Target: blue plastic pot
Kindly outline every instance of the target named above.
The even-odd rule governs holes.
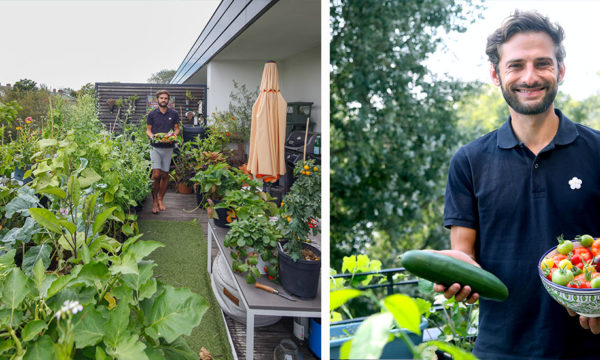
[[[309,344],[309,349],[319,358],[321,358],[321,324],[313,318],[310,319],[309,334],[309,338],[308,342]]]
[[[341,345],[352,339],[353,335],[356,331],[364,319],[361,319],[354,322],[346,323],[337,325],[334,323],[330,325],[330,359],[339,359]],[[403,340],[400,338],[395,337],[393,341],[387,343],[382,352],[380,359],[413,359],[413,354]],[[400,331],[404,331],[415,345],[419,344],[423,342],[423,330],[427,327],[428,323],[426,319],[423,319],[420,325],[421,335],[416,334],[402,329],[395,329],[391,331],[392,334]]]

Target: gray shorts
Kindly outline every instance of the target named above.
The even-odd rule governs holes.
[[[171,159],[173,152],[174,148],[159,148],[153,147],[150,151],[150,156],[152,165],[152,169],[159,169],[163,171],[168,173],[169,171]]]

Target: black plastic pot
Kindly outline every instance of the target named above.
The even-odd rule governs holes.
[[[283,247],[284,242],[278,243],[278,253],[279,273],[282,286],[286,291],[303,299],[311,299],[315,297],[317,293],[319,284],[321,261],[309,261],[301,259],[294,262],[290,256],[284,252]],[[308,248],[320,257],[320,251],[313,246],[307,243],[302,243],[303,248]]]
[[[224,228],[231,228],[228,226],[227,219],[226,221],[228,214],[227,215],[228,209],[224,208],[217,208],[213,210],[216,211],[218,218],[214,218],[214,221],[215,225]],[[221,201],[212,200],[215,205],[221,202]]]

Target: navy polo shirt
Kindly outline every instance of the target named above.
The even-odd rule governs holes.
[[[589,234],[595,237],[600,237],[600,132],[572,122],[556,108],[560,121],[557,133],[552,141],[536,156],[517,139],[512,129],[510,117],[500,128],[460,148],[451,160],[446,192],[444,223],[445,227],[460,226],[477,229],[476,248],[476,259],[482,267],[499,277],[509,288],[509,298],[503,302],[480,299],[479,331],[475,347],[474,354],[484,360],[541,359],[600,359],[600,337],[580,327],[578,317],[570,317],[565,309],[551,298],[544,289],[538,275],[537,262],[546,251],[557,244],[556,237],[564,233],[565,239],[573,239],[576,235]]]
[[[157,108],[148,113],[146,121],[147,125],[152,125],[152,133],[167,133],[172,130],[174,130],[174,125],[179,123],[179,117],[178,112],[168,107],[164,115],[158,108]],[[155,143],[151,142],[151,145],[155,147],[166,148],[172,148],[175,146],[174,143]]]

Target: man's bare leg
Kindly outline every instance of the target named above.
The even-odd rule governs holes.
[[[151,177],[154,182],[153,185],[152,193],[153,201],[153,206],[152,213],[157,214],[159,211],[159,191],[162,184],[161,183],[161,170],[159,169],[153,169],[152,172],[152,177]]]
[[[164,211],[166,210],[166,206],[164,204],[163,200],[167,190],[168,186],[169,179],[168,178],[168,173],[161,170],[160,173],[161,180],[160,181],[160,186],[158,198],[158,203],[159,209],[160,211]]]

